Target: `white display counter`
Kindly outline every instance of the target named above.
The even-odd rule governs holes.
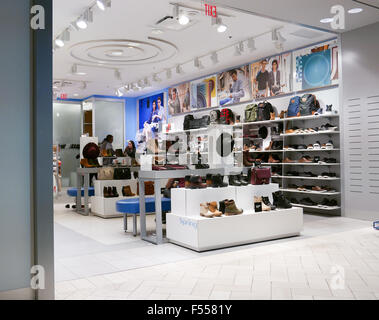
[[[276,239],[300,235],[303,227],[303,208],[279,209],[268,212],[254,213],[254,196],[268,196],[272,199],[272,193],[277,191],[279,187],[276,183],[271,185],[238,187],[231,186],[224,188],[186,189],[172,189],[172,213],[167,213],[167,238],[173,243],[198,251],[203,251]],[[225,216],[217,218],[205,218],[200,216],[200,203],[225,200],[223,199],[234,199],[238,208],[244,209],[244,213],[236,216]]]

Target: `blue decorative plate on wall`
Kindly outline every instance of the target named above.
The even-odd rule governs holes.
[[[302,71],[303,79],[302,88],[305,89],[330,85],[331,81],[331,54],[330,50],[325,50],[325,51],[313,53],[302,57],[303,73]]]

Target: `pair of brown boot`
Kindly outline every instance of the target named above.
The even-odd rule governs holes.
[[[219,208],[221,212],[227,216],[239,215],[243,213],[243,210],[238,208],[237,207],[234,200],[222,200],[224,201],[220,201],[220,203]]]
[[[221,217],[222,216],[222,212],[218,210],[218,207],[217,202],[213,201],[215,202],[204,203],[200,204],[200,215],[207,218]]]
[[[119,197],[119,195],[117,191],[117,188],[115,187],[104,187],[103,192],[104,199],[105,198],[110,198]]]
[[[129,186],[124,186],[122,189],[122,193],[124,197],[133,197],[136,195],[131,191],[131,187]]]

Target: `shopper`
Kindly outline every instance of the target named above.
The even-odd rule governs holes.
[[[256,92],[256,94],[257,98],[266,97],[268,96],[269,84],[269,74],[267,70],[266,71],[267,60],[262,60],[261,63],[261,69],[258,73],[255,80],[255,84],[257,85]]]
[[[280,94],[281,88],[282,87],[281,82],[281,78],[280,70],[278,70],[278,62],[275,58],[272,63],[272,70],[269,74],[269,84],[270,92],[271,96],[274,96]]]
[[[100,147],[101,155],[105,156],[105,155],[109,156],[113,156],[115,153],[113,149],[113,144],[112,146],[113,140],[113,136],[111,135],[107,135],[107,136],[102,142]]]
[[[238,75],[237,70],[232,70],[230,74],[233,81],[233,84],[231,85],[230,92],[230,98],[232,99],[232,103],[237,103],[241,101],[239,100],[245,96],[245,93],[243,87],[243,82],[242,80],[238,78]]]

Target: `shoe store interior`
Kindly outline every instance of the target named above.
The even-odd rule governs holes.
[[[265,0],[266,6],[250,1],[97,0],[55,0],[53,22],[53,146],[52,150],[54,209],[55,298],[61,300],[129,299],[148,300],[222,300],[245,299],[284,300],[379,299],[379,216],[378,212],[379,178],[379,125],[378,54],[379,10],[359,1],[344,1],[345,28],[336,29],[329,5],[305,7],[306,1],[293,1],[304,14],[294,18],[295,9],[284,1]],[[343,288],[336,282],[337,274],[343,274]]]

